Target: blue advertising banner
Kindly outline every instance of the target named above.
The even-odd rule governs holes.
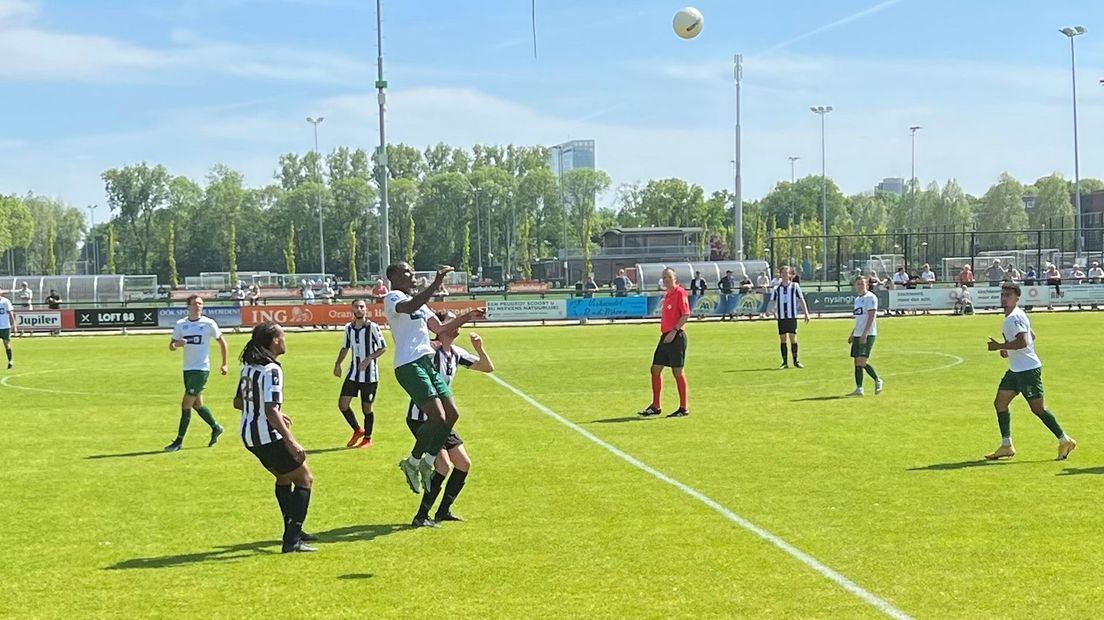
[[[575,298],[567,300],[566,315],[568,319],[583,318],[638,318],[646,315],[648,308],[648,298],[644,296],[625,297]]]
[[[242,318],[241,307],[205,307],[203,312],[205,316],[212,318],[221,327],[238,327],[242,325]],[[173,327],[177,321],[187,316],[187,309],[183,307],[159,309],[157,322],[159,327]]]

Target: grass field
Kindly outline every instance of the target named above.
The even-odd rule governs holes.
[[[324,332],[289,334],[286,368],[286,407],[317,479],[307,527],[322,537],[319,554],[280,555],[280,523],[270,479],[231,431],[210,450],[205,425],[196,417],[182,453],[159,453],[175,434],[180,389],[180,356],[167,351],[167,336],[16,339],[16,366],[0,383],[4,440],[1,616],[10,617],[375,617],[536,618],[885,617],[883,612],[678,488],[634,466],[485,376],[462,372],[455,385],[463,417],[458,428],[474,459],[471,478],[455,509],[469,521],[429,531],[406,528],[418,504],[395,465],[412,443],[402,418],[406,402],[391,374],[388,353],[379,394],[375,448],[343,450],[348,431],[335,405],[339,381],[330,374],[340,336]],[[1099,613],[1104,452],[1097,369],[1104,338],[1104,314],[1033,314],[1050,408],[1080,445],[1068,462],[1053,462],[1057,443],[1020,400],[1012,406],[1017,458],[996,464],[977,461],[1000,442],[990,400],[1007,364],[984,346],[1001,329],[998,315],[882,319],[873,362],[886,380],[887,392],[859,400],[836,399],[854,387],[845,341],[850,321],[819,320],[801,329],[804,370],[779,371],[773,322],[690,324],[691,417],[638,421],[633,414],[649,400],[646,371],[658,329],[653,325],[481,329],[500,378],[603,441],[788,542],[903,613],[916,618],[1089,618]],[[206,396],[220,421],[234,428],[233,377],[213,377]],[[668,378],[665,408],[675,407],[674,384]],[[231,335],[234,356],[246,337]]]

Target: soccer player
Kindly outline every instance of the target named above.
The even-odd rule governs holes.
[[[444,324],[430,310],[426,304],[443,283],[445,278],[454,269],[448,265],[440,267],[433,283],[411,296],[415,286],[414,269],[408,263],[402,262],[388,266],[385,274],[394,289],[384,297],[384,314],[390,325],[395,346],[394,371],[397,380],[413,401],[427,415],[424,423],[417,431],[415,443],[409,456],[398,463],[413,493],[431,489],[436,456],[440,452],[460,415],[453,401],[451,390],[433,363],[434,350],[428,333],[432,330],[436,334],[451,333],[467,322],[484,316],[486,312],[478,308]]]
[[[380,327],[366,318],[366,302],[358,299],[352,303],[353,320],[344,327],[344,342],[334,366],[334,376],[341,378],[343,360],[352,350],[352,359],[341,389],[338,405],[340,411],[354,432],[347,444],[347,448],[366,448],[371,446],[374,423],[373,405],[379,380],[377,359],[387,350]],[[351,408],[351,399],[359,395],[364,424],[362,429]]]
[[[471,460],[464,446],[464,442],[453,430],[448,436],[443,448],[438,454],[429,490],[424,494],[418,511],[412,522],[413,527],[437,527],[438,522],[463,520],[451,512],[451,507],[464,486],[471,466]],[[454,343],[459,331],[440,334],[433,344],[434,350],[433,363],[450,387],[460,366],[486,373],[494,372],[494,366],[484,349],[481,338],[473,332],[468,336],[476,352],[475,356]],[[416,436],[426,417],[419,407],[411,402],[408,409],[407,424],[412,433]],[[450,312],[438,312],[436,316],[441,323],[447,324],[457,317]],[[429,519],[429,512],[441,492],[444,486],[444,494],[433,519]],[[453,472],[449,476],[450,466]]]
[[[662,372],[664,367],[670,367],[675,378],[680,400],[680,407],[667,417],[675,418],[688,416],[688,386],[684,372],[687,338],[683,328],[690,316],[690,309],[687,291],[678,284],[674,269],[666,268],[662,275],[666,293],[662,302],[661,329],[661,337],[654,353],[651,369],[652,403],[638,414],[644,417],[661,415]]]
[[[291,420],[283,415],[282,407],[284,383],[282,368],[276,358],[286,353],[285,335],[279,325],[268,321],[254,326],[250,339],[240,355],[242,367],[237,391],[234,398],[234,407],[242,412],[241,423],[242,440],[245,446],[276,479],[275,494],[284,522],[282,553],[317,551],[304,543],[316,541],[316,537],[303,531],[310,501],[313,478],[306,461],[305,451],[290,432]]]
[[[793,267],[783,266],[780,271],[781,282],[772,292],[769,303],[773,309],[777,319],[778,333],[780,340],[780,351],[782,359],[781,369],[789,368],[786,341],[788,335],[790,351],[796,368],[804,368],[798,358],[797,323],[797,309],[799,304],[806,324],[810,319],[806,301],[799,284],[792,281],[794,273]]]
[[[853,312],[855,320],[853,328],[848,337],[848,342],[851,346],[851,356],[854,360],[854,372],[856,389],[848,395],[856,398],[864,396],[863,380],[865,371],[875,382],[875,393],[880,394],[883,390],[883,382],[878,376],[874,368],[868,362],[877,334],[877,321],[878,300],[875,294],[869,290],[867,280],[861,277],[855,280],[854,285],[857,294],[855,299]]]
[[[227,375],[227,343],[216,322],[212,319],[202,315],[204,301],[200,296],[193,294],[187,298],[188,316],[175,324],[168,350],[184,349],[183,375],[185,391],[181,404],[181,414],[177,436],[164,450],[169,453],[179,451],[191,420],[192,408],[212,428],[208,447],[214,446],[225,429],[214,418],[212,411],[203,403],[202,393],[209,378],[210,362],[209,350],[212,339],[218,342],[221,355],[220,374]]]
[[[11,342],[11,333],[18,333],[12,302],[7,298],[0,294],[0,339],[4,344],[7,360],[7,369],[13,369],[13,354]]]
[[[989,461],[1013,457],[1016,453],[1011,441],[1009,404],[1018,394],[1022,395],[1033,412],[1059,441],[1057,460],[1065,460],[1078,444],[1074,439],[1065,434],[1054,415],[1045,406],[1042,379],[1042,363],[1034,348],[1035,339],[1028,316],[1018,305],[1021,294],[1021,288],[1013,283],[1004,283],[1001,288],[1001,305],[1005,315],[1002,331],[1004,342],[989,338],[988,351],[1000,351],[1001,356],[1008,359],[1009,367],[999,384],[994,403],[1003,444],[994,452],[985,456]]]

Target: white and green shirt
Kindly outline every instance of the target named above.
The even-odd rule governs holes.
[[[432,314],[428,306],[424,305],[412,313],[406,314],[398,313],[396,309],[397,305],[413,298],[404,292],[395,290],[388,293],[384,298],[384,315],[390,325],[395,346],[395,356],[394,367],[398,367],[415,361],[423,357],[435,355],[432,347],[427,323]]]
[[[194,321],[186,317],[176,322],[172,337],[174,341],[185,340],[183,370],[188,371],[192,370],[205,371],[210,371],[210,359],[209,352],[211,342],[222,336],[221,330],[212,318],[202,316]]]
[[[13,308],[11,301],[5,297],[0,296],[0,329],[6,329],[10,330],[12,326],[11,319]]]
[[[853,337],[862,337],[866,328],[866,324],[869,316],[875,317],[874,318],[867,336],[877,336],[877,323],[878,297],[872,292],[868,291],[865,295],[855,296],[853,313],[855,321],[853,332]]]
[[[1021,308],[1017,307],[1004,318],[1002,333],[1006,343],[1015,340],[1018,334],[1023,333],[1027,346],[1021,349],[1013,350],[1008,350],[1008,360],[1011,372],[1022,372],[1043,367],[1041,360],[1037,355],[1034,346],[1034,338],[1032,334],[1029,318]]]

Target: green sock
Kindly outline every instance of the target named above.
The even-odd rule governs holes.
[[[1037,415],[1040,419],[1056,438],[1061,439],[1064,437],[1064,433],[1053,413],[1048,410],[1050,409],[1045,409],[1043,414]]]
[[[878,376],[876,372],[873,367],[868,363],[865,367],[866,372],[872,379],[876,381],[878,380]]]
[[[177,441],[182,441],[186,434],[191,418],[191,411],[188,409],[182,409],[178,429]]]
[[[1010,413],[1007,411],[997,411],[997,419],[1002,439],[1003,440],[1010,440],[1011,436],[1010,426],[1011,422]]]
[[[210,409],[205,405],[196,409],[199,416],[213,429],[219,426]]]

